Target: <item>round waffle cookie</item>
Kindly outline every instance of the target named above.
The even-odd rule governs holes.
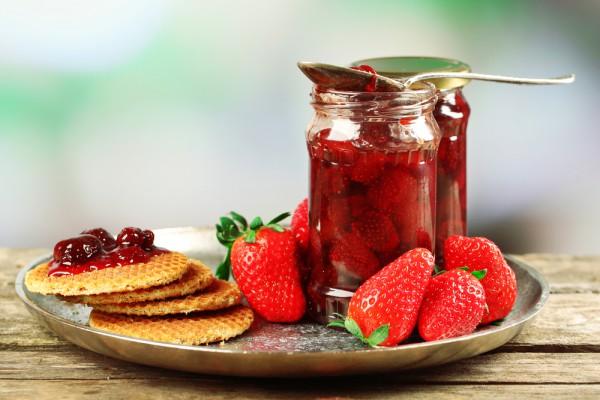
[[[241,292],[236,284],[221,280],[215,280],[206,290],[189,295],[185,297],[163,300],[135,303],[107,304],[98,304],[93,306],[95,310],[111,313],[132,315],[149,316],[160,316],[201,311],[217,310],[229,307],[240,303],[242,298]]]
[[[253,321],[253,313],[251,309],[244,306],[237,306],[222,311],[185,316],[151,317],[129,316],[105,313],[94,309],[90,315],[89,323],[91,327],[123,335],[157,341],[182,344],[195,345],[223,341],[239,335],[246,331],[251,325]]]
[[[71,296],[130,291],[168,284],[181,278],[188,269],[188,258],[181,253],[169,252],[152,257],[147,263],[132,264],[120,267],[109,268],[72,275],[53,277],[48,276],[49,265],[45,262],[27,273],[25,283],[29,291],[45,294],[59,294],[65,296]]]
[[[100,304],[131,303],[136,303],[185,296],[206,288],[213,283],[214,279],[211,269],[199,261],[195,260],[189,260],[189,269],[179,280],[160,286],[126,292],[120,292],[91,295],[66,297],[65,301],[82,303],[94,306]]]

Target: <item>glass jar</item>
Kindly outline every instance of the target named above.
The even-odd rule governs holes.
[[[467,235],[467,208],[466,163],[467,159],[466,146],[466,130],[470,112],[470,108],[461,90],[469,81],[464,79],[451,78],[429,79],[440,91],[434,112],[434,116],[439,126],[442,136],[438,156],[437,187],[436,257],[437,265],[443,265],[443,244],[446,238],[454,234]],[[445,58],[427,57],[386,57],[355,61],[353,65],[367,64],[374,68],[379,74],[394,78],[400,78],[426,72],[471,72],[470,66],[460,61]]]
[[[467,235],[466,172],[466,132],[467,124],[470,113],[470,108],[463,95],[461,88],[442,90],[434,111],[434,116],[440,128],[442,136],[438,152],[437,187],[436,258],[437,265],[443,265],[443,246],[445,239],[452,235]]]
[[[426,83],[405,92],[347,92],[313,89],[312,96],[315,115],[308,128],[306,137],[310,161],[309,227],[310,231],[309,259],[310,273],[307,288],[310,315],[324,323],[333,312],[345,313],[349,299],[356,288],[385,265],[409,249],[423,247],[433,250],[435,243],[435,217],[436,155],[441,135],[432,113],[436,102],[436,90],[432,84]]]

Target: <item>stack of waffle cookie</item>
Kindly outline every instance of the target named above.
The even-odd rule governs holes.
[[[48,276],[49,264],[42,264],[27,273],[25,284],[30,291],[50,295],[58,295],[66,301],[86,304],[93,307],[89,322],[92,327],[119,334],[158,341],[196,345],[222,341],[240,335],[249,328],[253,320],[253,314],[250,309],[240,304],[243,295],[235,284],[217,279],[212,274],[210,269],[197,260],[189,259],[181,253],[170,252],[152,257],[149,262],[56,277]]]

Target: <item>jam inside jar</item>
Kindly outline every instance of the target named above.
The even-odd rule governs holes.
[[[436,93],[433,84],[421,84],[415,89],[402,92],[339,92],[314,88],[312,95],[315,115],[308,129],[306,138],[310,160],[309,228],[310,240],[308,259],[310,270],[307,286],[310,316],[324,324],[332,313],[346,313],[347,304],[354,290],[364,281],[407,250],[417,247],[424,247],[433,251],[435,244],[435,226],[437,149],[440,141],[440,133],[432,113],[436,102]]]
[[[467,235],[467,213],[466,198],[467,194],[466,183],[466,134],[467,124],[470,113],[470,108],[459,87],[451,90],[442,91],[438,98],[434,113],[435,118],[439,126],[442,136],[438,152],[437,191],[436,262],[443,266],[443,243],[450,235]]]
[[[440,90],[434,112],[434,116],[439,126],[442,136],[438,153],[436,222],[436,264],[443,266],[443,244],[446,238],[454,234],[467,235],[466,140],[466,132],[470,109],[462,93],[462,89],[469,81],[465,79],[452,77],[428,79]],[[433,72],[471,72],[470,66],[459,60],[435,57],[405,56],[394,57],[374,58],[355,61],[352,65],[368,64],[380,74],[391,78],[400,79],[422,73]]]

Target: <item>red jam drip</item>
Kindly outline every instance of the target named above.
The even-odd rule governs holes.
[[[50,264],[48,276],[57,276],[72,275],[104,269],[148,262],[152,257],[169,252],[168,250],[162,248],[156,247],[150,250],[145,250],[137,246],[119,247],[109,252],[104,252],[94,257],[86,263],[70,265],[62,264],[54,260]]]
[[[371,66],[364,64],[361,65],[352,67],[350,68],[356,70],[357,70],[365,72],[372,74],[372,77],[369,83],[364,87],[364,91],[367,92],[373,92],[376,90],[377,76],[376,78],[377,73]]]
[[[154,246],[154,235],[152,231],[131,227],[126,227],[119,234],[116,240],[112,235],[102,228],[97,228],[84,231],[81,235],[58,242],[54,248],[53,258],[50,263],[48,276],[56,277],[68,275],[72,275],[104,269],[148,262],[152,257],[169,252],[168,250]]]

